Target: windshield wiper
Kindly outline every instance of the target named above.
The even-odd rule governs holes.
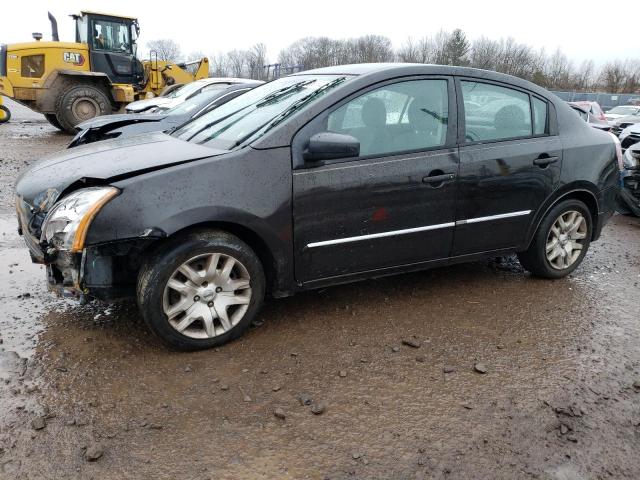
[[[346,80],[346,77],[340,77],[324,85],[308,95],[295,102],[272,120],[265,129],[263,125],[255,129],[235,142],[231,147],[232,148],[238,147],[258,132],[264,128],[263,134],[265,133],[277,125],[290,115],[301,108],[320,94]]]
[[[347,77],[339,77],[328,83],[306,96],[295,102],[280,114],[269,124],[265,130],[265,134],[269,130],[277,125],[290,115],[327,90],[343,82]]]
[[[207,124],[186,140],[189,141],[204,130],[232,116],[249,107],[254,106],[257,108],[268,104],[274,100],[290,92],[291,91],[298,90],[307,85],[316,81],[316,79],[312,79],[310,80],[302,81],[279,89],[266,96],[257,103],[248,105],[222,118],[213,121]],[[195,119],[192,118],[187,120],[182,124],[172,128],[164,133],[172,134]]]
[[[304,81],[298,82],[275,91],[265,97],[260,101],[256,103],[256,107],[260,107],[270,103],[275,100],[293,91],[297,91],[303,88],[303,87],[316,81],[316,79],[312,79]]]

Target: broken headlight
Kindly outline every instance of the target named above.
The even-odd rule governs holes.
[[[83,249],[86,236],[90,223],[103,206],[114,197],[119,194],[119,190],[113,187],[91,187],[78,190],[58,201],[48,213],[42,225],[41,241],[58,250],[73,252],[79,252]]]

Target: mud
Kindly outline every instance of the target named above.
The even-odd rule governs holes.
[[[14,227],[11,187],[18,171],[38,157],[62,148],[69,139],[39,119],[20,124],[21,114],[11,106],[16,120],[0,127],[0,339],[0,479],[236,478],[389,479],[451,478],[640,479],[640,220],[616,215],[572,277],[553,282],[533,279],[510,257],[326,289],[268,302],[253,329],[243,338],[220,349],[188,354],[169,351],[147,332],[132,303],[80,305],[58,300],[46,291],[42,268],[32,265]],[[312,413],[319,403],[325,407],[321,414]]]

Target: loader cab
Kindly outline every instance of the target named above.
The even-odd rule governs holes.
[[[139,29],[137,19],[90,12],[81,12],[80,15],[73,15],[76,25],[76,42],[88,44],[89,50],[91,71],[105,73],[112,83],[122,83],[138,85],[143,83],[144,72],[141,62],[136,58],[137,40]]]

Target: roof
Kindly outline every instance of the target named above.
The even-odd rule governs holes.
[[[109,17],[113,17],[126,19],[131,20],[137,20],[137,18],[123,15],[114,14],[92,11],[84,10],[80,12],[80,16],[87,14],[92,15],[97,15]]]
[[[378,76],[384,78],[418,75],[448,75],[465,76],[507,83],[547,96],[552,95],[549,91],[533,83],[518,77],[498,72],[467,67],[427,64],[405,63],[365,63],[361,64],[353,64],[320,68],[296,73],[291,76],[304,75],[331,75]]]

